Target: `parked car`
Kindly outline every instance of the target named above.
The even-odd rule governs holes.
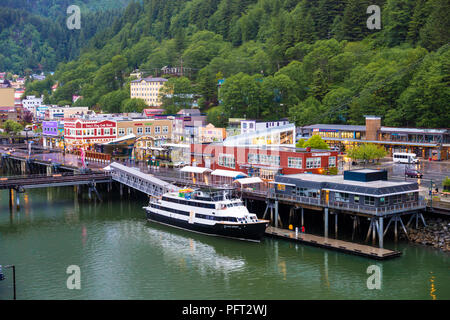
[[[406,167],[405,174],[408,177],[418,178],[422,178],[423,176],[423,174],[419,171],[417,169],[407,168]]]

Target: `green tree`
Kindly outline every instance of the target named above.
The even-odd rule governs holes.
[[[301,139],[296,143],[296,147],[299,148],[304,148],[305,142],[307,142],[303,139]]]
[[[147,107],[146,102],[142,99],[134,98],[130,98],[132,99],[127,99],[122,101],[121,108],[121,112],[127,113],[134,112],[140,113]]]
[[[376,159],[378,160],[385,157],[387,154],[387,152],[384,147],[375,145],[376,144],[370,144],[366,143],[359,146],[352,148],[348,151],[348,155],[351,159],[360,160],[364,160],[365,165],[368,161]]]
[[[9,134],[15,135],[22,131],[23,130],[23,126],[19,123],[12,120],[7,120],[3,125],[4,130]]]
[[[308,139],[304,144],[303,146],[304,148],[309,147],[313,149],[329,150],[329,147],[327,143],[323,140],[321,136],[318,135],[314,135]]]

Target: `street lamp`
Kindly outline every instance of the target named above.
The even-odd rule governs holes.
[[[13,271],[13,299],[16,300],[16,285],[15,270],[15,266],[13,265],[8,265],[3,267],[5,269],[12,269]],[[0,264],[0,281],[5,280],[5,278],[2,272],[2,266]]]

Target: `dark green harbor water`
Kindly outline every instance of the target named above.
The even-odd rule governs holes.
[[[76,200],[73,187],[32,190],[21,196],[21,209],[11,215],[8,206],[8,191],[0,191],[0,264],[15,264],[17,269],[17,299],[431,299],[450,299],[450,255],[431,248],[400,243],[396,248],[404,254],[399,258],[381,262],[312,247],[297,245],[284,241],[266,239],[260,244],[206,236],[145,222],[143,209],[144,200],[107,200],[101,203]],[[69,265],[79,265],[81,272],[81,290],[69,290],[66,285],[67,277],[66,270]],[[381,289],[368,290],[367,285],[367,268],[373,264],[379,266],[382,272]],[[12,298],[12,270],[4,270],[6,280],[0,282],[0,300]],[[394,244],[387,243],[387,247],[394,248]]]

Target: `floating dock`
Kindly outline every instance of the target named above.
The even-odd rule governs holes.
[[[328,249],[365,257],[378,260],[384,260],[400,256],[401,252],[360,244],[313,235],[299,232],[297,236],[295,232],[289,230],[277,228],[269,226],[266,230],[265,235],[276,238],[283,239],[304,244]]]

